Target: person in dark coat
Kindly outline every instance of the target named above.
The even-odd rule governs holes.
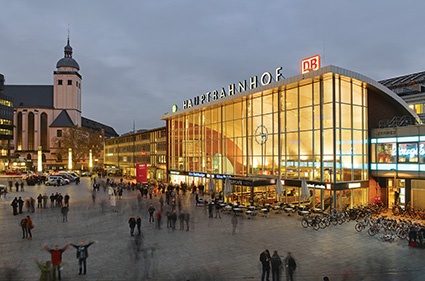
[[[275,281],[279,281],[280,279],[280,270],[282,263],[282,261],[277,251],[274,251],[273,255],[272,255],[270,260],[271,262],[272,276],[272,280]]]
[[[284,260],[285,267],[286,271],[286,275],[287,281],[293,281],[293,274],[296,269],[296,265],[297,266],[294,258],[292,257],[291,252],[288,252],[287,255]]]
[[[173,231],[176,229],[177,214],[175,210],[171,212],[170,217],[170,225]]]
[[[139,237],[141,234],[141,223],[142,221],[140,216],[138,215],[136,219],[136,223]]]
[[[76,256],[79,262],[79,275],[88,273],[87,272],[86,259],[87,259],[89,255],[88,253],[88,249],[91,245],[95,243],[93,240],[91,243],[85,244],[84,242],[80,242],[79,245],[76,245],[71,243],[70,245],[77,249]]]
[[[134,231],[136,224],[136,220],[133,214],[129,219],[128,222],[130,230],[131,237],[132,236],[134,236]]]
[[[19,196],[18,201],[19,214],[22,214],[23,213],[22,208],[23,210],[24,201],[21,196],[20,198]]]
[[[270,259],[271,259],[269,250],[267,249],[265,249],[260,255],[259,259],[262,265],[262,274],[261,279],[262,281],[267,280],[267,281],[269,280],[270,270]]]
[[[16,196],[12,201],[11,205],[13,210],[13,215],[17,215],[18,213],[18,200]]]
[[[24,239],[28,238],[27,220],[27,218],[28,217],[24,216],[21,221],[20,224],[22,229],[23,235],[22,239]]]

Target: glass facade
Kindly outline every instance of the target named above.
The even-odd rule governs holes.
[[[366,83],[356,79],[331,72],[276,87],[258,91],[249,95],[233,96],[232,100],[225,100],[221,103],[194,109],[167,118],[168,140],[168,161],[169,170],[176,170],[184,172],[198,172],[212,174],[223,174],[246,177],[258,175],[284,179],[303,179],[324,184],[328,183],[332,184],[368,180],[368,149],[367,90]],[[365,196],[359,195],[360,201],[364,201]]]

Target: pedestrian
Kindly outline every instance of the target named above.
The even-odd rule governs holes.
[[[77,249],[76,256],[77,260],[78,258],[79,266],[79,275],[84,274],[84,276],[87,272],[87,269],[86,260],[88,257],[88,249],[91,245],[95,243],[95,241],[93,241],[87,244],[83,243],[85,242],[80,242],[79,245],[76,245],[71,243],[70,245]]]
[[[213,218],[213,211],[214,205],[213,201],[210,201],[208,204],[208,210],[209,218]]]
[[[63,216],[63,222],[67,222],[67,214],[68,216],[69,209],[68,205],[64,205],[61,209],[61,212]]]
[[[50,281],[51,279],[51,272],[52,268],[51,263],[50,261],[42,262],[37,260],[35,261],[40,271],[40,276],[39,280],[42,281]]]
[[[44,192],[43,199],[43,208],[47,208],[47,203],[49,198],[47,194],[45,193]]]
[[[156,224],[158,229],[162,228],[161,227],[162,211],[161,209],[160,211],[156,212]]]
[[[218,200],[215,200],[214,207],[215,205],[215,218],[220,218],[221,220],[221,216],[220,211],[221,207]]]
[[[11,205],[13,210],[13,215],[17,215],[18,213],[18,200],[16,196],[12,201]]]
[[[49,248],[46,244],[43,248],[51,254],[51,261],[53,273],[53,280],[56,280],[56,272],[59,280],[61,280],[62,262],[62,254],[67,248],[69,244],[67,243],[63,248],[59,248],[59,245],[55,245],[55,247],[53,248]]]
[[[93,189],[92,192],[92,203],[95,204],[96,200],[96,190]]]
[[[154,222],[154,215],[153,217],[155,210],[155,209],[153,205],[154,204],[150,204],[149,209],[148,207],[149,218],[149,222]]]
[[[69,208],[69,203],[70,197],[67,192],[66,195],[64,197],[64,202],[65,206],[68,206]]]
[[[238,218],[236,214],[237,213],[234,213],[231,219],[232,227],[232,235],[235,235],[236,234],[236,230],[238,222]]]
[[[19,183],[17,180],[15,183],[16,192],[19,192]]]
[[[134,231],[136,224],[136,220],[133,214],[129,219],[128,222],[130,230],[130,235],[133,236],[134,236]]]
[[[261,280],[264,281],[269,281],[270,269],[270,259],[271,259],[269,250],[267,249],[265,249],[260,255],[259,259],[262,265],[262,273]]]
[[[170,217],[170,225],[172,230],[174,231],[176,228],[177,215],[176,210],[175,210],[171,212]]]
[[[24,239],[28,238],[27,220],[27,217],[25,216],[21,219],[20,223],[22,230],[23,235],[22,239]]]
[[[186,212],[184,218],[186,225],[186,231],[189,231],[189,226],[190,214]]]
[[[24,192],[24,182],[22,179],[20,183],[21,191],[22,192]]]
[[[110,202],[111,206],[113,212],[117,212],[116,205],[116,197],[117,196],[113,195],[112,194]]]
[[[279,281],[280,279],[280,269],[282,265],[282,261],[277,251],[274,251],[273,255],[271,256],[270,263],[271,261],[272,279],[274,281]]]
[[[34,213],[35,211],[35,199],[32,197],[31,196],[29,200],[30,206],[30,211]]]
[[[136,222],[138,233],[138,235],[141,235],[141,223],[142,221],[140,216],[138,215],[136,218]]]
[[[26,224],[27,228],[28,236],[28,240],[32,240],[32,230],[34,227],[33,221],[32,220],[30,216],[28,214],[27,217],[27,226]]]
[[[179,216],[178,216],[179,218],[180,230],[184,230],[184,225],[185,213],[183,212],[179,212]]]
[[[286,277],[287,281],[293,281],[293,276],[294,272],[296,269],[297,265],[295,260],[292,256],[291,252],[288,252],[287,255],[284,260],[286,275]]]
[[[50,197],[50,203],[51,201],[50,208],[52,208],[56,205],[54,204],[55,202],[55,196],[53,192]]]
[[[22,214],[23,213],[22,208],[23,210],[24,201],[21,196],[20,198],[19,196],[18,201],[19,214]]]
[[[42,203],[43,197],[40,193],[37,197],[37,208],[42,208]]]

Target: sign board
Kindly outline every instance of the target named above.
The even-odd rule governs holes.
[[[148,181],[147,179],[147,175],[148,165],[145,163],[138,164],[140,163],[136,164],[136,181],[142,183],[144,183]]]
[[[301,74],[303,74],[320,69],[320,55],[316,55],[311,57],[303,59],[301,62]]]

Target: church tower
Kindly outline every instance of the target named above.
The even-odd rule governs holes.
[[[81,110],[82,112],[81,97],[82,77],[79,73],[80,68],[78,63],[72,58],[73,49],[70,45],[69,34],[68,37],[67,44],[64,48],[64,57],[59,60],[56,65],[57,70],[54,73],[53,99],[55,112],[53,118],[54,119],[65,111],[68,114],[74,125],[81,126]]]

